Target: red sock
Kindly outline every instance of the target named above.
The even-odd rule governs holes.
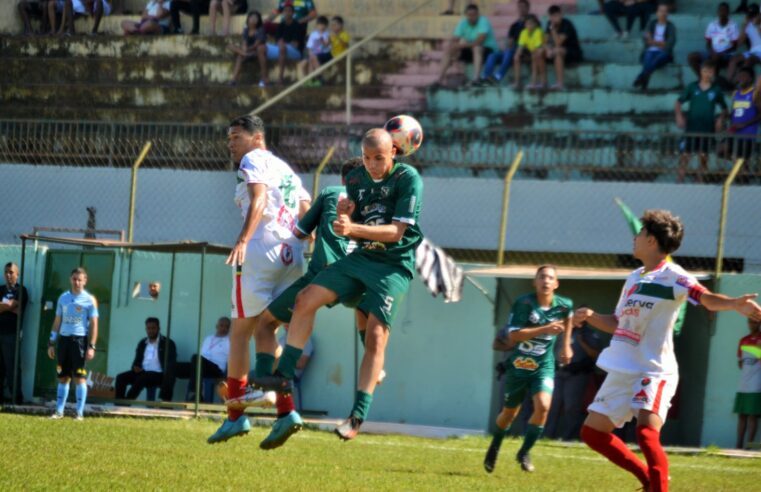
[[[227,377],[227,398],[230,399],[241,396],[245,393],[245,389],[247,384],[247,376],[245,376],[241,379],[238,379]],[[233,409],[228,407],[227,411],[229,420],[234,421],[238,419],[245,412],[240,409]]]
[[[292,394],[277,393],[276,400],[276,404],[277,414],[278,418],[282,417],[295,410],[295,407]]]
[[[638,458],[625,444],[621,439],[611,433],[607,433],[596,430],[588,426],[584,425],[581,431],[581,439],[592,449],[603,455],[616,465],[631,473],[646,487],[649,482],[648,468]]]
[[[645,457],[648,464],[651,489],[652,492],[668,492],[668,461],[667,456],[660,443],[660,432],[654,428],[649,426],[638,426],[636,430],[637,437],[640,448]]]

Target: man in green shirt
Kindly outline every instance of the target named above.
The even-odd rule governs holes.
[[[538,268],[534,281],[535,293],[525,295],[517,299],[512,308],[508,322],[509,340],[516,345],[507,362],[504,408],[496,419],[497,429],[484,461],[485,470],[491,474],[494,469],[502,441],[519,411],[527,392],[532,396],[534,410],[529,420],[523,443],[517,455],[517,460],[524,471],[531,472],[535,470],[528,453],[542,433],[550,408],[554,384],[555,362],[554,350],[557,335],[563,333],[563,343],[560,355],[561,364],[569,363],[572,357],[571,340],[573,304],[571,300],[554,294],[559,286],[556,266],[544,265]]]
[[[477,83],[480,79],[484,60],[488,58],[491,53],[499,50],[498,44],[491,25],[487,18],[479,14],[478,6],[470,3],[465,10],[465,14],[456,27],[453,34],[453,38],[446,43],[439,77],[435,85],[439,86],[443,83],[444,75],[451,64],[459,55],[459,60],[465,63],[473,63],[473,72],[470,84]]]
[[[707,60],[702,63],[699,81],[688,84],[675,104],[675,113],[677,126],[685,129],[686,133],[696,133],[711,134],[722,129],[724,120],[727,116],[727,104],[723,93],[714,80],[716,73],[716,64],[711,60]],[[680,142],[680,156],[678,176],[678,182],[683,182],[688,164],[692,153],[698,153],[701,172],[708,172],[708,153],[713,142],[713,137],[707,135],[701,136],[687,135]],[[685,114],[682,107],[683,103],[689,103],[689,108]],[[717,106],[722,109],[717,119],[716,112]]]
[[[364,290],[364,296],[357,307],[368,315],[365,342],[366,350],[360,369],[358,389],[350,417],[336,428],[336,433],[344,440],[354,439],[368,414],[377,381],[384,364],[385,349],[393,322],[400,303],[407,291],[415,269],[415,250],[423,238],[418,222],[422,204],[422,180],[414,167],[395,161],[396,152],[391,137],[385,130],[377,128],[367,132],[362,139],[363,167],[352,171],[346,178],[348,199],[338,203],[338,219],[332,224],[336,234],[355,239],[358,245],[355,251],[323,269],[297,297],[289,329],[287,343],[274,377],[253,378],[252,385],[283,392],[290,392],[296,363],[306,342],[311,334],[317,310],[323,306],[351,299]]]

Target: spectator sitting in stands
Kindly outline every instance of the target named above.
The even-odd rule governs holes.
[[[283,14],[285,7],[289,5],[293,7],[294,11],[293,18],[298,23],[301,28],[303,38],[306,39],[307,35],[307,28],[308,24],[311,20],[316,19],[318,15],[315,4],[313,0],[279,0],[278,5],[269,15],[265,23],[265,28],[279,15]]]
[[[576,29],[571,21],[564,18],[560,6],[554,5],[548,9],[549,19],[546,29],[546,43],[545,52],[547,60],[554,60],[556,78],[556,82],[551,87],[551,89],[558,90],[564,90],[564,72],[566,64],[579,63],[582,59],[582,53]],[[542,82],[546,84],[546,79]]]
[[[261,14],[257,11],[252,11],[247,16],[246,21],[246,25],[243,30],[243,39],[240,46],[232,44],[228,45],[228,49],[237,55],[230,85],[236,85],[239,79],[243,63],[256,57],[258,59],[260,70],[260,79],[259,86],[264,87],[267,81],[266,44],[266,36],[263,25]]]
[[[664,3],[660,3],[656,12],[656,18],[650,22],[644,37],[644,50],[641,56],[643,66],[642,70],[633,83],[633,87],[640,87],[645,91],[648,86],[650,77],[655,70],[664,66],[673,60],[673,48],[676,41],[676,27],[668,19],[668,6]]]
[[[751,155],[761,120],[761,76],[754,85],[755,74],[752,67],[742,67],[737,76],[738,81],[737,90],[733,93],[730,111],[730,125],[727,131],[734,138],[726,140],[721,144],[718,154],[722,157],[733,160],[739,157],[748,159]]]
[[[217,15],[220,11],[223,16],[223,25],[222,36],[228,36],[230,32],[231,15],[236,15],[245,14],[248,8],[246,0],[210,0],[209,7],[209,14],[211,30],[211,35],[216,37],[216,25]]]
[[[283,13],[283,18],[277,29],[276,36],[277,45],[267,43],[266,58],[269,60],[278,60],[279,73],[278,84],[284,84],[284,78],[285,64],[286,60],[300,61],[302,57],[302,52],[305,42],[305,38],[300,24],[298,24],[294,18],[294,6],[290,3],[286,3]]]
[[[61,24],[57,34],[62,34],[65,32],[69,35],[75,34],[75,26],[74,24],[75,16],[93,16],[93,26],[90,34],[97,34],[102,16],[110,14],[111,10],[110,4],[105,0],[52,0],[48,2],[48,15],[52,33],[56,32],[56,17],[59,12],[61,15]]]
[[[331,38],[328,29],[329,22],[326,16],[319,16],[316,22],[315,30],[310,35],[307,41],[306,46],[308,53],[308,58],[299,63],[302,70],[306,68],[306,73],[309,73],[319,68],[319,66],[326,63],[332,59],[331,50]],[[310,80],[306,85],[313,86],[321,86],[323,82],[321,77]]]
[[[147,337],[140,340],[137,346],[131,370],[118,374],[115,381],[115,395],[117,399],[135,399],[145,387],[160,387],[160,400],[171,402],[174,388],[177,353],[175,343],[160,334],[160,327],[158,318],[148,317],[145,322]],[[131,387],[127,393],[127,385]]]
[[[615,31],[614,38],[621,39],[627,39],[637,17],[640,19],[640,32],[644,32],[646,28],[649,18],[656,9],[655,1],[651,0],[597,0],[600,5],[600,10],[603,12]],[[618,18],[622,16],[626,16],[626,30],[621,29]]]
[[[675,104],[676,125],[687,133],[693,133],[712,134],[721,130],[727,114],[727,105],[722,91],[714,82],[716,70],[715,65],[711,60],[707,60],[702,63],[699,81],[693,82],[687,85]],[[683,183],[691,153],[699,153],[700,169],[703,174],[708,170],[708,154],[713,142],[713,137],[709,135],[687,135],[679,143],[680,156],[677,182]],[[689,102],[689,107],[686,117],[681,104]],[[717,119],[716,112],[717,107],[721,107],[721,112]]]
[[[541,29],[539,21],[533,14],[528,16],[525,22],[525,27],[521,32],[518,41],[518,48],[514,57],[513,67],[514,69],[514,81],[512,85],[513,89],[520,89],[521,85],[521,61],[527,61],[530,57],[531,69],[531,75],[529,89],[539,89],[543,88],[546,81],[546,67],[544,46],[545,42],[544,35]]]
[[[528,0],[518,0],[517,5],[519,14],[519,18],[511,24],[507,35],[505,51],[500,52],[498,51],[490,54],[486,60],[484,68],[481,77],[481,83],[497,84],[502,80],[513,63],[513,59],[517,48],[518,37],[523,29],[525,21],[530,13],[530,5]],[[501,64],[495,73],[497,63]]]
[[[758,4],[752,4],[748,7],[746,21],[741,31],[738,42],[738,46],[749,44],[750,49],[741,54],[735,55],[730,62],[727,74],[728,79],[733,82],[738,67],[743,66],[752,66],[761,62],[761,15]]]
[[[201,349],[201,379],[211,378],[222,379],[226,376],[227,363],[230,348],[229,333],[231,321],[226,317],[221,317],[216,324],[216,331],[214,335],[210,335],[204,339]],[[193,401],[195,398],[195,386],[197,361],[198,355],[192,354],[189,370],[189,384],[191,389],[188,392],[188,401]],[[203,397],[202,401],[208,402]],[[212,395],[206,395],[207,399]]]
[[[442,85],[444,76],[451,64],[455,55],[459,54],[459,60],[465,63],[473,62],[473,76],[470,84],[478,83],[484,60],[489,58],[492,52],[498,51],[498,47],[491,24],[486,17],[479,14],[478,7],[474,4],[470,4],[466,7],[464,17],[460,20],[453,33],[454,37],[445,43],[443,58],[438,79],[434,87]]]
[[[330,36],[331,50],[330,48],[331,58],[335,58],[341,55],[348,49],[350,42],[350,37],[348,33],[344,28],[344,19],[340,16],[333,16],[330,22]]]
[[[210,6],[210,0],[171,0],[170,8],[172,24],[172,33],[177,34],[183,34],[180,17],[180,12],[188,13],[192,16],[193,26],[190,34],[195,35],[199,34],[200,27],[200,18],[201,14],[207,12]]]
[[[23,23],[23,35],[27,35],[34,34],[35,32],[31,24],[31,18],[39,19],[40,23],[40,28],[37,32],[41,35],[49,31],[48,15],[48,0],[19,0],[17,5],[18,11]]]
[[[705,32],[706,50],[702,52],[693,52],[688,55],[688,62],[695,74],[699,76],[701,63],[706,59],[710,59],[717,65],[717,73],[722,68],[727,66],[730,62],[737,47],[737,43],[740,36],[740,32],[736,23],[729,18],[730,8],[728,2],[721,2],[718,7],[718,18],[709,24]],[[732,87],[732,83],[721,77],[716,77],[723,88]]]
[[[149,0],[145,8],[142,13],[140,21],[122,21],[121,26],[125,35],[142,35],[165,34],[169,33],[170,15],[170,0]]]

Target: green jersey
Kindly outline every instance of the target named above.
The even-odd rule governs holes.
[[[701,89],[699,82],[692,82],[686,86],[682,94],[678,99],[680,103],[689,102],[689,108],[686,115],[686,132],[714,133],[715,129],[716,107],[727,110],[727,105],[723,93],[718,85],[714,84],[705,91]]]
[[[423,236],[418,223],[422,202],[422,194],[423,186],[421,177],[415,168],[403,163],[395,163],[388,177],[377,182],[373,180],[364,167],[353,170],[346,178],[347,195],[356,205],[352,218],[354,222],[370,225],[390,224],[394,221],[408,224],[400,241],[393,243],[385,243],[376,241],[358,240],[358,250],[355,254],[365,255],[371,260],[400,266],[413,276],[415,268],[415,251]]]
[[[536,294],[528,294],[517,299],[512,308],[508,322],[508,330],[512,332],[527,328],[531,328],[548,324],[553,322],[566,320],[572,316],[573,304],[570,299],[554,294],[551,306],[546,309],[538,305]],[[555,360],[554,351],[557,335],[541,335],[519,343],[508,360],[515,370],[533,372],[539,369],[550,369],[554,371]]]
[[[310,273],[317,274],[328,265],[345,256],[349,242],[348,238],[335,234],[332,224],[337,218],[337,206],[341,193],[345,194],[345,188],[341,186],[330,186],[322,190],[313,203],[308,211],[295,227],[307,236],[317,229],[314,251],[308,269]]]

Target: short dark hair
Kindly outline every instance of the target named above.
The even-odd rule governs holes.
[[[537,16],[533,14],[529,14],[526,18],[525,22],[532,21],[538,26],[541,26],[541,24]]]
[[[471,10],[475,10],[477,13],[479,10],[479,9],[477,5],[473,3],[471,3],[466,6],[464,11],[467,13],[467,12]]]
[[[750,4],[747,9],[746,14],[748,18],[754,18],[759,15],[759,5],[754,3],[755,4]]]
[[[9,262],[4,265],[4,269],[5,269],[16,267],[18,270],[18,266],[13,262]]]
[[[81,266],[72,270],[70,276],[78,275],[81,274],[85,276],[87,276],[87,274],[86,270],[82,267]]]
[[[362,157],[353,157],[343,162],[341,169],[341,177],[344,178],[353,170],[359,167],[363,166],[363,161]]]
[[[230,121],[229,127],[241,127],[247,132],[252,134],[255,133],[264,133],[264,122],[260,117],[248,114],[246,115],[238,116]]]
[[[561,13],[561,9],[560,6],[556,5],[553,5],[549,7],[548,11],[548,15],[553,15],[559,13]]]
[[[160,322],[158,318],[156,317],[148,317],[147,319],[146,317],[145,323],[146,325],[150,323],[152,323],[156,324],[156,326],[160,328]]]
[[[220,317],[218,321],[223,321],[229,328],[231,324],[231,319],[223,316],[224,317]]]
[[[251,17],[256,17],[257,19],[256,27],[257,29],[263,25],[262,17],[260,12],[256,10],[251,10],[253,11],[248,12],[246,19],[246,25]],[[249,35],[253,34],[254,33],[250,33]]]
[[[547,269],[551,269],[555,271],[555,272],[557,276],[557,266],[553,264],[541,264],[537,269],[535,275],[535,279],[543,270]]]
[[[334,15],[331,20],[336,22],[342,25],[344,24],[344,20],[342,16],[338,15]]]
[[[318,16],[316,20],[316,24],[325,25],[327,25],[329,22],[328,18],[325,16]]]
[[[707,59],[702,62],[701,67],[702,68],[707,68],[715,70],[717,69],[717,65],[715,61],[711,59]]]
[[[755,79],[755,72],[752,66],[744,66],[740,68],[738,73],[745,73],[750,76],[751,80]]]
[[[718,6],[717,10],[722,8],[726,8],[728,11],[730,8],[729,3],[727,2],[720,2],[718,5]]]
[[[641,219],[642,225],[647,234],[655,238],[662,253],[671,254],[679,248],[684,234],[684,227],[679,217],[675,216],[668,210],[657,209],[645,210]]]

